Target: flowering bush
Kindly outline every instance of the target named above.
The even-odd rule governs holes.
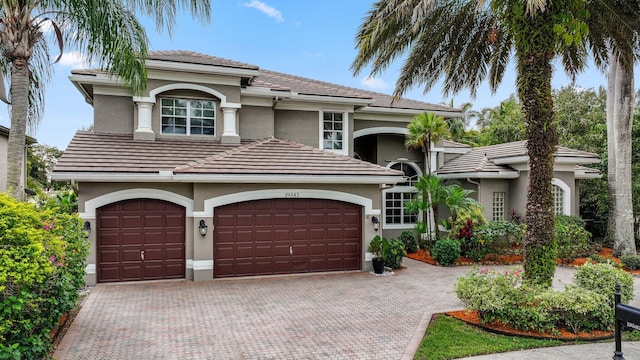
[[[78,215],[60,214],[57,208],[42,209],[38,210],[33,205],[19,202],[5,194],[0,194],[0,310],[0,358],[45,358],[51,347],[49,335],[62,315],[74,307],[77,297],[77,290],[83,286],[84,263],[86,259],[88,248]]]

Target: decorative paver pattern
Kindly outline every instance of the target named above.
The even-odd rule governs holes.
[[[406,269],[396,271],[394,276],[376,277],[364,272],[218,280],[202,282],[180,281],[148,282],[97,285],[87,298],[80,312],[54,355],[59,360],[86,359],[369,359],[373,357],[384,359],[412,359],[433,313],[462,308],[454,293],[454,280],[469,271],[470,267],[443,268],[405,259]],[[557,284],[571,282],[573,270],[558,267],[556,274]]]

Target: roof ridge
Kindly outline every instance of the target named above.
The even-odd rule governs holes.
[[[210,156],[182,165],[176,167],[175,170],[183,170],[188,168],[222,159],[233,154],[243,150],[251,148],[266,142],[274,138],[272,137],[254,141],[250,143],[238,146],[221,152],[214,155]]]

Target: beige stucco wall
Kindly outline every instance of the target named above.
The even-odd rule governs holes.
[[[357,113],[354,124],[354,131],[368,128],[383,127],[395,127],[403,129],[408,125],[411,120],[409,119],[405,122],[390,121],[368,120],[364,120],[359,118]]]
[[[487,221],[497,220],[499,219],[493,219],[493,192],[505,192],[505,207],[504,212],[505,218],[501,219],[507,221],[510,209],[508,205],[510,204],[509,180],[503,179],[480,179],[480,191],[477,199],[483,206],[483,215]],[[474,186],[474,190],[477,191],[477,186]]]
[[[239,134],[242,139],[259,139],[274,136],[274,112],[272,108],[268,107],[244,106],[239,111]]]
[[[274,136],[278,138],[285,139],[311,146],[319,148],[319,112],[315,111],[276,110],[274,114]]]
[[[415,150],[406,150],[404,143],[405,139],[404,135],[382,134],[377,136],[377,154],[378,164],[385,167],[392,163],[397,162],[397,158],[405,158],[413,162],[422,170],[424,168],[422,152]]]
[[[3,134],[0,134],[0,192],[5,192],[7,184],[6,183],[6,176],[8,169],[7,157],[8,153],[8,137]]]
[[[134,129],[134,104],[131,97],[103,95],[95,95],[93,104],[94,110],[94,131],[98,133],[132,134]]]
[[[172,85],[177,83],[184,84],[191,84],[203,86],[214,90],[219,93],[223,94],[226,98],[226,102],[236,103],[240,103],[240,91],[239,80],[237,86],[229,85],[225,85],[206,83],[200,82],[178,81],[172,81],[152,79],[148,81],[147,91],[147,95],[153,90],[166,85]]]

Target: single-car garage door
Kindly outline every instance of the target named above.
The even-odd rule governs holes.
[[[97,281],[102,282],[109,282],[185,278],[185,208],[166,201],[151,199],[135,199],[118,202],[97,209]]]
[[[239,203],[222,206],[214,209],[214,277],[225,277],[331,271],[352,270],[361,270],[361,207],[353,204],[338,201],[317,199],[266,199]]]

